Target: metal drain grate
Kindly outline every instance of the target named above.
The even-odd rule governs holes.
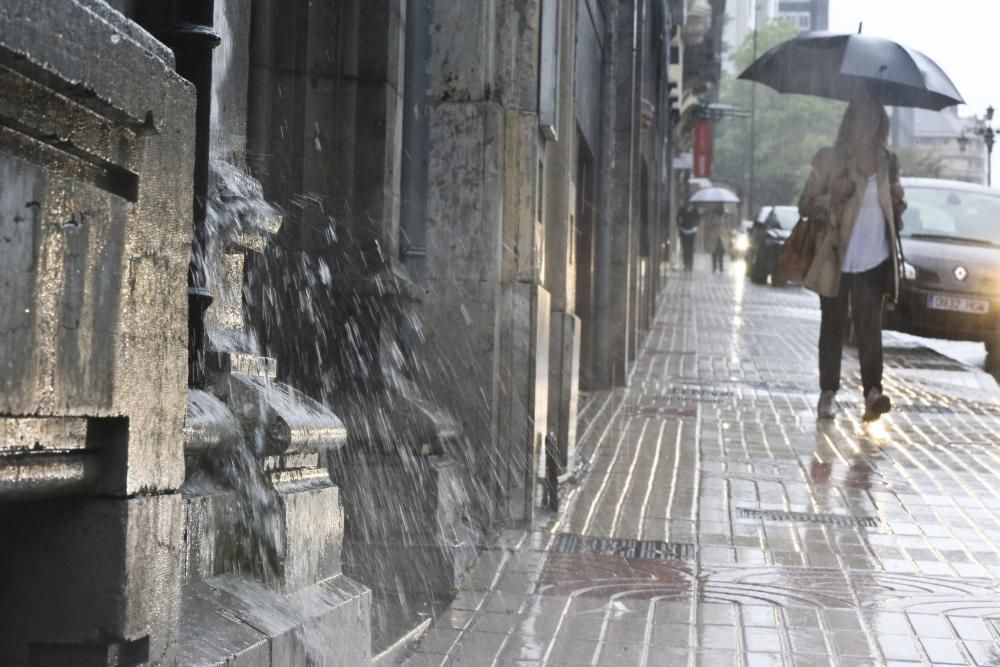
[[[966,366],[951,358],[925,347],[900,347],[896,348],[887,348],[884,352],[884,358],[886,365],[891,365],[906,368],[925,370],[936,370],[959,371],[967,370]]]
[[[732,398],[734,394],[733,388],[720,386],[719,383],[707,383],[685,382],[672,385],[659,395],[654,397],[662,400],[679,399],[697,402],[713,403]]]
[[[743,518],[756,519],[765,521],[815,523],[828,525],[868,527],[873,528],[879,526],[879,521],[876,517],[827,514],[774,510],[767,510],[737,507],[737,515]]]
[[[556,538],[553,551],[559,553],[612,556],[634,559],[663,560],[693,560],[696,552],[695,544],[644,540],[596,537],[567,533],[559,533]]]
[[[632,417],[656,419],[657,418],[684,418],[697,417],[697,408],[651,404],[653,405],[633,406],[624,409],[623,411],[626,416]]]
[[[893,411],[903,413],[924,414],[951,415],[960,414],[962,411],[958,409],[958,406],[943,406],[939,404],[921,403],[895,403],[893,406]]]
[[[959,400],[949,403],[914,402],[894,404],[893,410],[908,413],[951,415],[957,414],[990,415],[996,416],[1000,413],[1000,405],[976,401]]]
[[[737,386],[757,390],[765,390],[774,393],[810,393],[816,390],[813,384],[782,384],[778,382],[762,381],[740,381]]]

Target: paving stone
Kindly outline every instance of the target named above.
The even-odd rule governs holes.
[[[940,639],[924,638],[921,642],[922,647],[932,664],[963,665],[967,664],[966,657],[960,649],[960,644],[953,641]]]
[[[824,424],[815,421],[817,297],[795,286],[780,289],[744,284],[736,267],[727,276],[671,275],[650,335],[639,352],[628,387],[596,396],[580,410],[587,420],[591,405],[603,406],[598,428],[582,428],[578,450],[587,464],[557,514],[540,530],[504,532],[499,548],[486,551],[450,610],[435,625],[447,631],[465,630],[446,658],[447,664],[782,665],[835,665],[1000,664],[1000,517],[1000,446],[992,434],[1000,428],[1000,390],[979,373],[935,352],[918,340],[886,332],[886,388],[899,408],[874,425],[863,425],[856,351],[846,349],[838,418]],[[562,533],[588,537],[692,544],[690,559],[643,559],[614,549],[591,553],[548,551]],[[413,665],[435,664],[431,653],[416,653]]]

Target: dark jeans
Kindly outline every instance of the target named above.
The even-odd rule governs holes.
[[[693,267],[695,243],[695,234],[689,234],[691,235],[680,233],[680,239],[681,243],[684,268],[690,271]]]
[[[820,297],[822,315],[819,344],[820,390],[838,390],[840,385],[842,348],[849,301],[858,347],[863,388],[865,395],[873,388],[882,390],[883,357],[881,329],[882,306],[891,261],[887,261],[867,272],[842,274],[838,297]]]
[[[725,248],[720,244],[717,245],[712,254],[712,260],[713,272],[717,270],[722,272],[724,269]]]

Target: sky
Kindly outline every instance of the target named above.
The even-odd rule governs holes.
[[[863,32],[892,39],[922,52],[938,63],[949,76],[966,101],[966,105],[959,108],[959,115],[983,115],[987,106],[992,105],[998,109],[993,126],[1000,127],[1000,0],[830,0],[830,30],[838,32],[857,32],[858,22],[863,22]],[[1000,187],[1000,144],[993,151],[994,187]]]

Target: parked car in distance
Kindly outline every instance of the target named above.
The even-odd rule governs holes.
[[[778,274],[778,262],[781,248],[799,219],[799,213],[796,206],[764,206],[760,210],[753,223],[750,233],[747,255],[747,275],[754,284],[765,284],[770,276],[772,285],[780,285],[785,282]]]
[[[902,182],[908,206],[903,215],[903,227],[900,235],[904,259],[903,269],[904,275],[899,303],[886,305],[885,327],[920,336],[953,340],[982,341],[986,344],[989,367],[998,368],[1000,360],[1000,191],[979,185],[938,179],[904,178]]]
[[[730,256],[733,261],[745,258],[749,248],[750,238],[750,232],[752,228],[753,222],[749,220],[741,220],[738,227],[730,232]]]

